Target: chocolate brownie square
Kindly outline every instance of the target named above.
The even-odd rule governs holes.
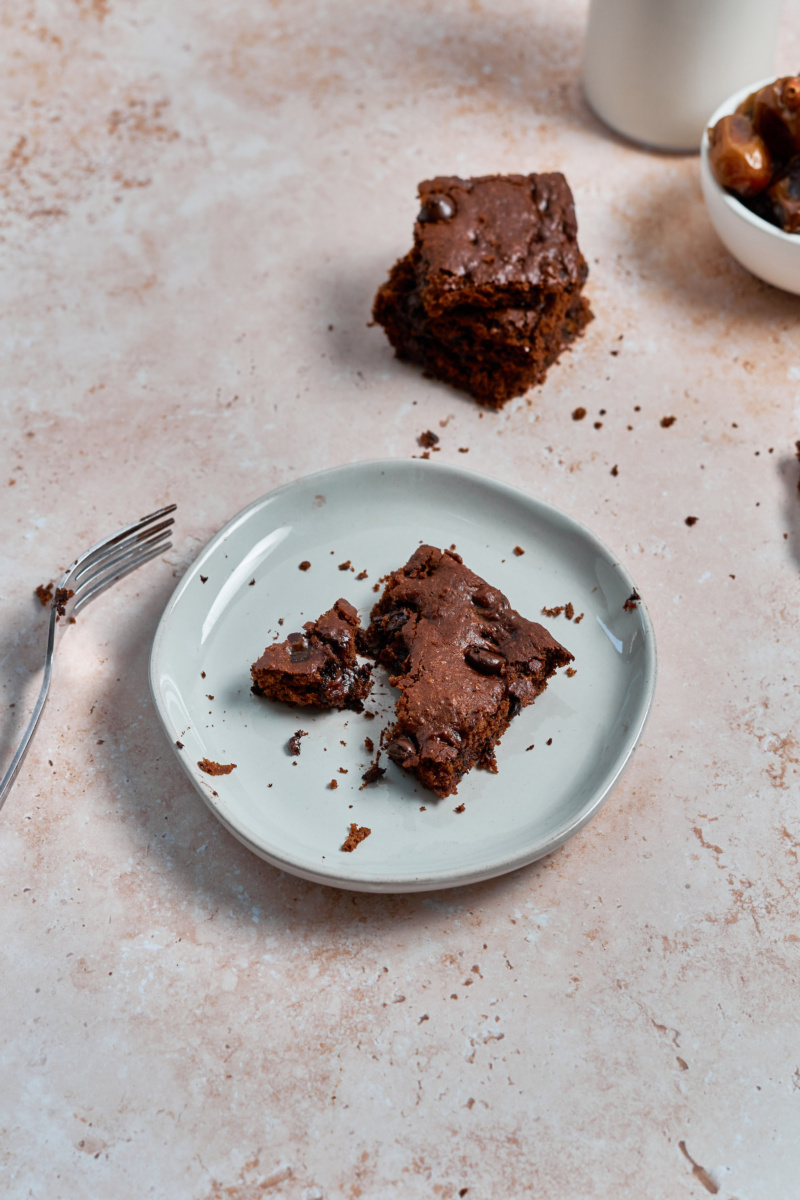
[[[350,709],[360,712],[372,685],[372,666],[358,664],[356,654],[356,640],[360,630],[360,622],[356,609],[344,599],[340,599],[315,622],[304,623],[304,633],[291,633],[285,641],[268,646],[261,657],[251,666],[251,673],[256,689],[270,698],[297,705],[314,705],[325,708]]]
[[[423,545],[389,578],[380,601],[374,606],[365,639],[378,659],[393,673],[390,682],[400,690],[394,726],[387,732],[389,757],[416,776],[423,785],[443,798],[456,792],[460,779],[476,764],[495,770],[494,749],[514,716],[544,690],[555,670],[572,662],[574,657],[541,626],[513,610],[505,596],[467,568],[458,554]]]
[[[577,244],[577,225],[571,192],[562,174],[554,173],[524,176],[488,176],[464,181],[456,177],[441,177],[419,184],[421,208],[415,227],[413,249],[393,267],[387,282],[377,291],[372,317],[383,326],[398,357],[419,363],[432,375],[466,391],[488,407],[500,407],[506,400],[543,381],[549,367],[591,320],[592,313],[581,293],[589,270]]]

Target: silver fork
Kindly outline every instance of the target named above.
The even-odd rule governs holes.
[[[171,546],[169,529],[174,523],[173,518],[164,519],[177,508],[171,504],[119,530],[90,548],[74,562],[58,583],[52,601],[43,681],[31,718],[12,760],[0,783],[0,810],[21,767],[45,705],[50,685],[57,627],[60,622],[73,623],[75,615],[91,601],[123,577]]]

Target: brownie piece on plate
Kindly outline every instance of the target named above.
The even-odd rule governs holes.
[[[356,637],[361,627],[356,609],[344,599],[340,599],[316,621],[304,623],[304,633],[291,633],[285,641],[268,646],[262,656],[251,666],[251,674],[256,688],[270,698],[293,704],[362,711],[363,703],[372,686],[372,666],[358,664],[356,654]]]
[[[413,773],[425,787],[442,797],[454,794],[463,775],[477,764],[495,770],[494,749],[513,717],[540,694],[555,671],[573,661],[573,656],[539,624],[529,621],[511,608],[505,596],[467,568],[458,554],[423,545],[389,578],[380,601],[374,606],[366,639],[378,659],[392,672],[391,683],[400,690],[394,726],[387,732],[387,753],[396,763]]]
[[[415,227],[413,249],[393,267],[388,280],[378,291],[373,307],[373,319],[383,326],[398,357],[422,364],[428,373],[472,394],[481,403],[496,408],[544,379],[547,370],[593,316],[581,293],[589,270],[577,244],[577,225],[570,188],[561,173],[475,177],[439,177],[419,184],[421,208]]]

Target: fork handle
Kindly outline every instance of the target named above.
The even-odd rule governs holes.
[[[57,614],[54,604],[51,611],[47,650],[42,685],[30,719],[19,745],[4,776],[0,782],[0,809],[1,809],[25,758],[46,703],[51,679]]]

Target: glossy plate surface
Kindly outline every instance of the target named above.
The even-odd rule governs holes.
[[[180,761],[210,809],[239,840],[271,864],[310,880],[363,891],[398,892],[443,888],[487,879],[529,863],[560,846],[598,811],[627,765],[644,725],[655,687],[656,655],[652,626],[644,605],[623,609],[634,583],[610,551],[581,524],[542,501],[490,478],[427,461],[394,460],[354,464],[298,480],[251,504],[219,530],[181,580],[160,621],[151,657],[151,686],[158,714]],[[367,706],[377,717],[285,707],[251,694],[249,667],[278,633],[282,639],[344,596],[357,607],[366,625],[379,577],[402,565],[421,541],[445,548],[455,543],[467,566],[503,590],[522,615],[539,620],[575,655],[576,675],[558,674],[538,700],[515,718],[497,750],[498,775],[475,770],[460,784],[457,796],[440,801],[392,763],[379,783],[360,790],[362,773],[371,762],[363,739],[379,740],[380,730],[392,720],[394,698],[381,668]],[[569,603],[585,615],[580,623],[541,616],[541,609]],[[353,853],[340,851],[352,821],[373,831]],[[229,775],[210,777],[196,766],[201,758],[238,766]],[[298,728],[308,732],[296,761],[287,753],[286,742]]]

